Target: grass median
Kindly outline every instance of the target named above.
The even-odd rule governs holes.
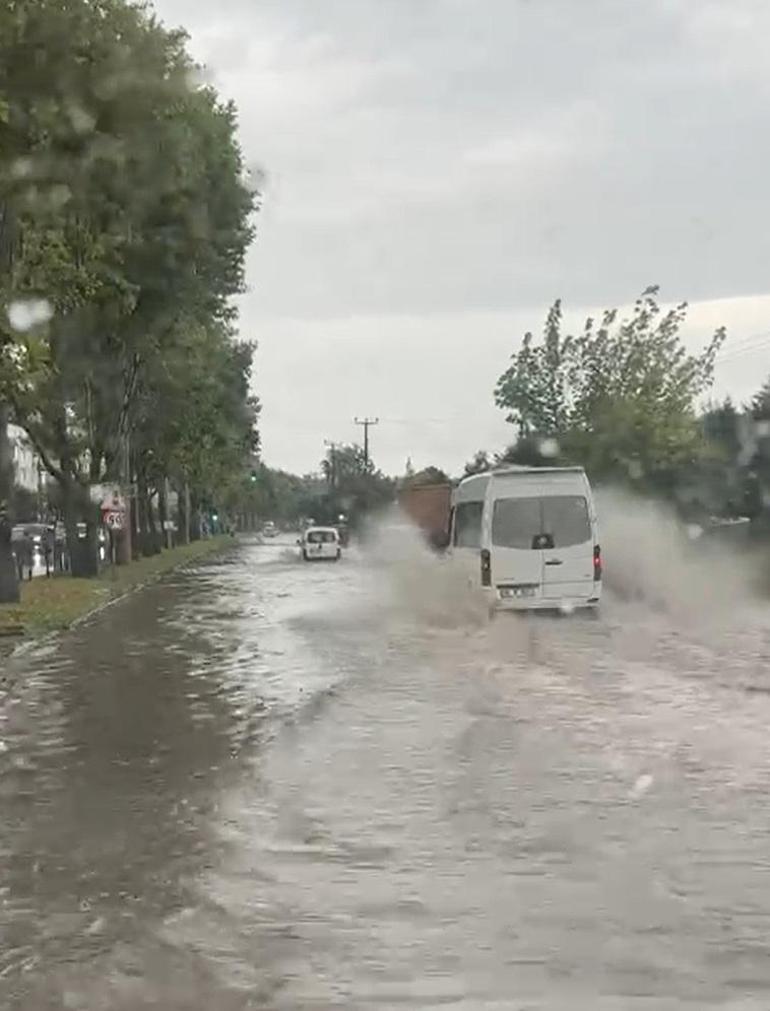
[[[21,586],[21,604],[0,605],[0,637],[31,636],[66,628],[79,618],[133,589],[147,583],[180,566],[216,552],[233,543],[232,538],[223,536],[199,541],[165,551],[158,555],[140,559],[126,566],[108,567],[96,579],[79,579],[64,575],[49,578],[39,577]]]

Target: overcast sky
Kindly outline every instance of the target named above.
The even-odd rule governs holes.
[[[455,470],[480,447],[499,449],[512,435],[492,401],[492,387],[525,329],[539,329],[550,301],[559,296],[575,320],[598,308],[630,302],[649,282],[661,284],[663,298],[692,302],[690,336],[694,345],[722,322],[731,332],[718,371],[715,393],[747,398],[770,371],[770,239],[767,165],[770,159],[770,6],[764,0],[262,0],[156,0],[159,15],[170,25],[185,25],[219,92],[237,101],[246,162],[265,173],[265,204],[248,270],[249,292],[242,304],[242,335],[259,341],[255,383],[264,405],[262,428],[266,462],[299,472],[317,468],[325,439],[355,439],[354,414],[381,417],[371,439],[376,462],[389,472],[402,473],[406,458]]]

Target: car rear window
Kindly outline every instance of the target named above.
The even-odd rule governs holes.
[[[336,538],[336,534],[331,531],[312,531],[307,534],[307,541],[312,544],[329,543],[335,542]]]
[[[582,544],[591,541],[591,530],[586,497],[570,495],[499,499],[494,504],[492,530],[492,542],[494,546],[525,550],[538,550],[545,547],[558,549]]]

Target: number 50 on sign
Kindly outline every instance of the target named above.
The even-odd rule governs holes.
[[[103,511],[102,518],[104,523],[110,530],[119,530],[123,528],[124,522],[124,513],[119,511],[111,510]]]

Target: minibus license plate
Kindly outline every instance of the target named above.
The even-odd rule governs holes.
[[[535,590],[535,586],[516,586],[514,587],[502,587],[500,590],[500,594],[502,598],[524,598],[534,596]]]

